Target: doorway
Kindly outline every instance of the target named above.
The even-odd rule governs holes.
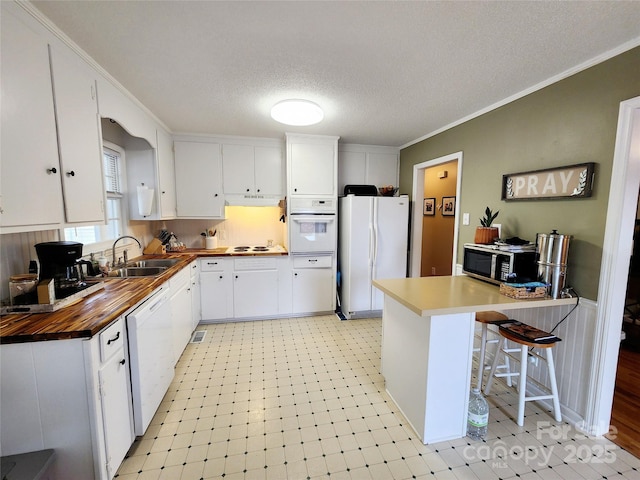
[[[410,277],[422,277],[423,263],[423,251],[431,249],[432,245],[423,243],[425,229],[424,224],[425,217],[443,217],[443,197],[453,197],[452,204],[453,215],[445,215],[447,221],[453,224],[452,238],[444,248],[451,252],[450,269],[451,274],[455,274],[457,259],[459,204],[461,185],[461,178],[463,155],[461,151],[452,154],[430,160],[414,165],[413,169],[412,216],[412,228],[410,244]],[[447,170],[447,177],[454,174],[455,169],[455,182],[448,186],[445,194],[440,195],[441,192],[431,195],[425,188],[427,173],[432,172],[436,176]],[[425,215],[424,198],[433,198],[433,211]],[[431,265],[427,269],[431,271]],[[438,266],[435,273],[438,274]],[[449,265],[445,267],[448,271]]]
[[[620,350],[620,334],[622,326],[627,285],[640,181],[640,96],[621,103],[619,113],[604,241],[602,265],[599,281],[598,306],[591,373],[589,381],[588,402],[584,428],[589,434],[602,435],[608,432],[610,425],[618,359]]]

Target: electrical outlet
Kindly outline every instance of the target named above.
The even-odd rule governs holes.
[[[530,354],[528,357],[528,362],[532,365],[537,367],[538,365],[538,357]]]
[[[226,240],[226,234],[225,230],[219,229],[217,232],[218,237],[219,235],[219,240],[224,241],[222,240]]]
[[[436,267],[432,267],[431,272],[432,275],[436,275]]]

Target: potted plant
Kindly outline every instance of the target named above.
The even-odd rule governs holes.
[[[494,213],[487,205],[484,217],[480,218],[481,225],[476,228],[474,243],[479,244],[489,244],[499,237],[498,228],[490,226],[499,214],[499,210]]]

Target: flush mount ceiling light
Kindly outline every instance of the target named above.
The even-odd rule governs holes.
[[[279,102],[271,108],[271,117],[275,120],[286,125],[299,126],[307,126],[319,123],[323,119],[324,114],[321,108],[315,103],[306,100],[292,99]]]

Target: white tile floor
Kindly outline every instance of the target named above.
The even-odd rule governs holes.
[[[566,423],[557,426],[551,416],[533,402],[528,402],[524,427],[518,427],[513,420],[517,397],[498,379],[490,396],[490,426],[485,442],[467,439],[423,445],[384,390],[384,379],[379,375],[381,319],[341,321],[334,316],[314,317],[198,326],[207,332],[203,343],[188,345],[176,368],[175,379],[144,437],[137,439],[116,476],[119,480],[194,479],[412,479],[591,479],[640,479],[640,460],[605,439],[584,437]]]

